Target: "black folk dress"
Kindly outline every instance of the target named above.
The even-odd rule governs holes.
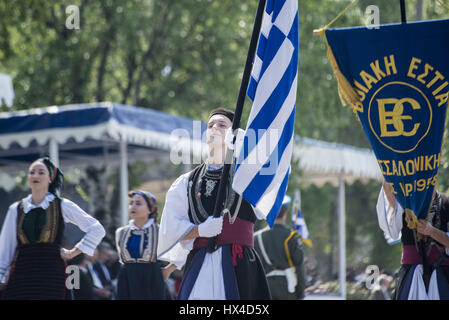
[[[160,264],[156,261],[156,254],[158,234],[158,225],[151,220],[141,229],[137,228],[131,220],[129,225],[117,229],[116,236],[116,243],[122,265],[118,274],[117,293],[118,300],[165,300],[171,298],[162,275]]]
[[[395,300],[407,300],[410,290],[415,269],[419,263],[423,265],[423,279],[427,290],[428,290],[431,274],[435,269],[437,273],[437,281],[440,300],[449,300],[449,258],[443,245],[428,237],[420,240],[417,236],[416,229],[412,230],[407,225],[404,213],[403,218],[403,227],[401,231],[402,252],[401,267],[398,273],[396,288],[394,295]],[[446,233],[448,232],[449,220],[449,196],[441,193],[437,192],[429,213],[429,219],[434,227]],[[425,259],[423,264],[423,258]]]
[[[65,284],[66,274],[65,272],[66,264],[61,258],[60,253],[64,230],[64,221],[61,209],[61,200],[57,197],[49,206],[45,211],[43,208],[38,207],[31,210],[25,214],[22,202],[19,202],[17,216],[17,238],[18,244],[15,258],[10,270],[10,274],[8,283],[4,292],[3,299],[26,300],[54,300],[65,299],[69,297]]]

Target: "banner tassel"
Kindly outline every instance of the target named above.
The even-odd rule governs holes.
[[[411,209],[406,209],[406,214],[405,219],[407,223],[408,228],[413,229],[415,229],[420,226],[420,221],[419,223],[418,219],[414,213]]]
[[[328,44],[326,36],[324,36],[327,48],[327,56],[330,62],[332,69],[337,81],[338,85],[338,92],[342,105],[345,106],[348,104],[350,105],[354,112],[364,110],[358,94],[356,92],[350,83],[343,74],[339,68],[338,64],[334,56],[329,44]]]

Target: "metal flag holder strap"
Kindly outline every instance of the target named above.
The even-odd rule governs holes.
[[[252,69],[252,65],[255,55],[262,22],[263,15],[265,7],[266,0],[259,0],[259,2],[257,10],[253,29],[242,79],[237,100],[236,107],[232,124],[232,128],[233,134],[240,126],[240,122],[250,77]],[[214,217],[219,217],[222,213],[224,205],[224,200],[225,192],[229,178],[231,165],[233,160],[233,150],[228,147],[226,149],[225,161],[216,199],[213,214]],[[207,252],[211,252],[215,251],[216,247],[217,236],[209,239],[207,250]],[[236,138],[234,134],[233,143],[235,143]],[[228,182],[232,184],[232,180]]]

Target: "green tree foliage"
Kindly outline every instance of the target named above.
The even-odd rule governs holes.
[[[208,111],[215,106],[233,107],[245,59],[255,11],[256,3],[233,1],[184,0],[172,1],[135,0],[67,1],[11,1],[1,0],[0,5],[0,51],[1,71],[13,75],[16,94],[15,107],[20,109],[41,106],[102,101],[110,101],[152,108],[204,119]],[[78,5],[80,12],[80,30],[71,30],[66,27],[66,21],[69,17],[65,9],[70,5]]]

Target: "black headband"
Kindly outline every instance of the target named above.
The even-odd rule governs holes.
[[[209,116],[209,120],[212,116],[219,114],[219,115],[223,115],[227,117],[232,123],[234,116],[234,112],[230,110],[223,108],[219,108],[212,110]]]

